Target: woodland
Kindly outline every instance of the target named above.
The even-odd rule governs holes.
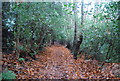
[[[113,0],[105,1],[97,1],[89,2],[91,1],[86,2],[85,0],[81,0],[80,2],[24,2],[3,2],[2,5],[2,58],[1,63],[2,67],[2,71],[0,74],[0,80],[13,79],[59,79],[63,80],[84,79],[114,79],[119,80],[120,76],[120,18],[120,1],[111,1]]]

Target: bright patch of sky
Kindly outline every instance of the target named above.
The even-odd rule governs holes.
[[[91,2],[103,2],[116,1],[120,1],[120,0],[82,0],[83,1],[86,3]],[[74,2],[72,1],[77,2],[81,2],[81,0],[68,0],[64,0],[67,1]]]

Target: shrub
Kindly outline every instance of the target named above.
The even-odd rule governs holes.
[[[5,69],[2,73],[2,78],[3,80],[8,79],[16,79],[16,75],[13,71]]]

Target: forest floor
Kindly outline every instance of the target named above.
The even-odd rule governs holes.
[[[106,63],[102,69],[99,65],[99,62],[96,60],[84,60],[84,58],[78,58],[77,60],[73,59],[73,55],[71,54],[70,50],[69,50],[63,46],[57,46],[53,45],[49,47],[47,47],[46,46],[45,51],[40,52],[36,57],[38,58],[37,60],[33,60],[20,62],[19,61],[15,59],[15,54],[7,54],[9,55],[4,54],[3,57],[2,64],[3,62],[3,68],[4,70],[7,66],[8,67],[10,71],[11,70],[15,72],[16,75],[17,73],[17,79],[116,79],[113,70],[118,72],[119,70],[113,69],[117,66],[120,66],[116,63]]]

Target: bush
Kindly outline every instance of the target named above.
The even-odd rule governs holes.
[[[16,75],[13,71],[5,69],[2,73],[2,78],[3,80],[8,79],[16,79]]]

